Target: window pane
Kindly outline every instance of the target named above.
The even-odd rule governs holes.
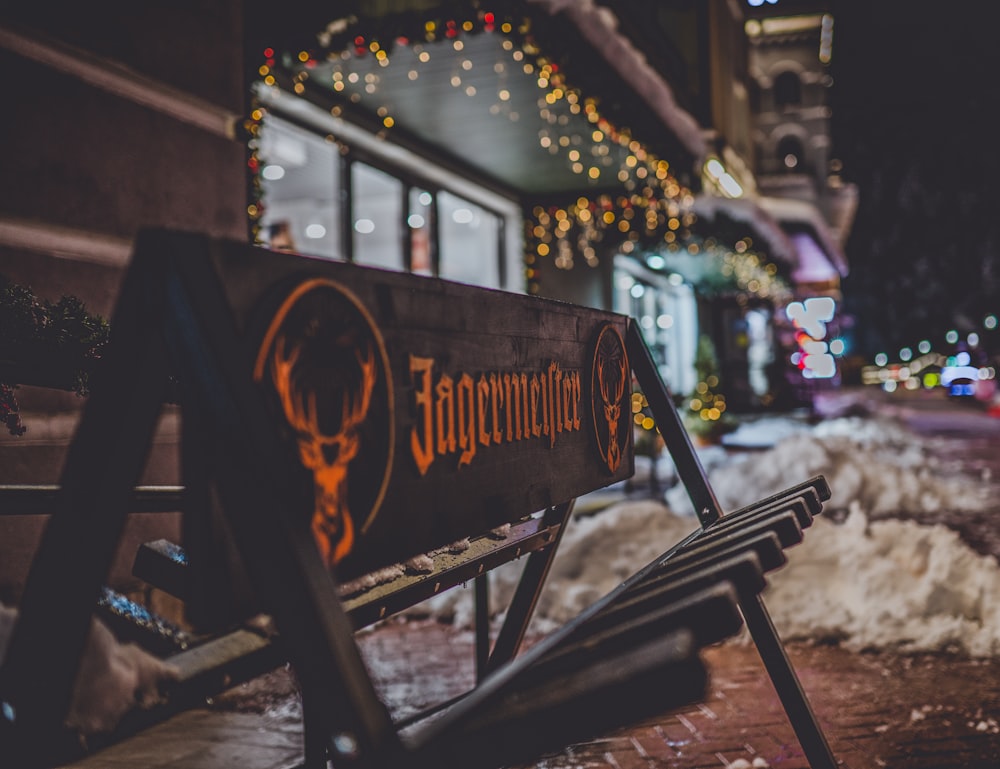
[[[499,218],[492,213],[463,199],[446,192],[441,192],[438,196],[439,213],[440,263],[440,277],[467,283],[496,288],[500,288],[498,241]]]
[[[339,195],[338,153],[335,146],[318,137],[272,115],[268,115],[261,126],[259,155],[261,163],[260,173],[264,210],[261,220],[261,240],[271,246],[271,237],[275,237],[274,248],[286,248],[308,254],[343,259],[338,236],[340,229],[338,201]]]
[[[431,255],[431,234],[433,197],[431,193],[425,190],[413,188],[410,192],[408,223],[411,242],[411,271],[416,274],[433,275],[433,270]]]
[[[402,183],[392,176],[370,166],[355,161],[352,165],[354,259],[355,263],[397,270],[404,270],[401,234],[402,208]]]

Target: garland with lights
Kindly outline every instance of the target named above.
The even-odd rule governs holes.
[[[293,92],[302,95],[319,64],[332,64],[331,88],[347,101],[359,102],[362,92],[373,93],[377,88],[377,70],[362,78],[350,68],[353,60],[372,59],[380,67],[388,67],[395,49],[406,45],[424,62],[430,55],[424,48],[431,43],[449,43],[456,53],[462,50],[465,35],[498,34],[510,62],[496,65],[518,67],[535,78],[539,89],[540,145],[551,152],[564,154],[567,164],[587,184],[603,183],[609,169],[624,193],[580,197],[574,204],[564,207],[536,208],[527,228],[526,276],[528,292],[537,293],[538,272],[533,266],[537,258],[553,257],[558,268],[570,269],[579,253],[590,266],[597,266],[596,246],[610,230],[629,250],[642,236],[660,238],[690,224],[694,215],[682,213],[693,198],[671,173],[669,163],[658,157],[632,137],[630,130],[616,127],[600,112],[598,99],[586,96],[568,81],[561,65],[543,52],[534,32],[533,14],[538,17],[540,10],[521,0],[493,0],[486,9],[474,2],[441,2],[435,9],[377,16],[358,15],[334,20],[317,37],[317,46],[295,52],[266,49],[258,73],[264,86],[279,87],[279,72],[291,73]],[[253,200],[248,210],[255,240],[259,234],[259,221],[265,210],[260,181],[259,130],[265,111],[257,104],[245,128],[249,134]],[[397,123],[388,104],[376,109],[379,122],[376,135],[385,137]],[[517,119],[504,102],[509,97],[501,88],[489,110],[496,116]],[[590,135],[572,135],[560,131],[572,116],[585,119]],[[584,140],[590,144],[590,153],[580,151]],[[618,169],[612,167],[617,155],[622,156]]]
[[[38,299],[29,288],[13,283],[0,275],[0,326],[4,331],[0,346],[0,420],[12,435],[21,435],[27,430],[21,421],[15,390],[19,384],[34,384],[69,390],[83,396],[88,393],[89,374],[109,336],[109,324],[102,317],[89,313],[80,299],[65,295],[56,303]]]

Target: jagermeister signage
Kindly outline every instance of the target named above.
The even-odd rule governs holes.
[[[327,564],[347,574],[362,570],[389,554],[412,555],[423,530],[428,545],[479,533],[569,498],[583,487],[598,488],[631,475],[631,373],[623,342],[625,317],[523,295],[257,249],[217,247],[211,257],[246,343],[247,371],[264,396],[268,417],[312,488],[309,527]]]

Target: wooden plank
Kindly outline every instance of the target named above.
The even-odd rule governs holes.
[[[626,316],[529,296],[291,254],[280,254],[236,243],[212,241],[211,261],[243,345],[244,371],[259,384],[269,416],[283,436],[283,450],[303,464],[303,481],[317,487],[313,520],[316,538],[330,541],[325,557],[344,581],[461,538],[471,536],[631,476],[630,374],[624,343]],[[339,453],[352,457],[345,463],[332,456]]]

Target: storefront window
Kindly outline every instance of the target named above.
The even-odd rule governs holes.
[[[509,266],[519,255],[504,236],[511,212],[501,204],[503,215],[429,182],[441,171],[428,166],[426,176],[414,168],[372,165],[378,162],[369,153],[357,158],[349,147],[333,142],[272,113],[262,122],[258,152],[263,209],[260,230],[260,242],[276,250],[291,250],[306,254],[352,261],[359,264],[438,277],[485,287],[504,288]],[[466,180],[456,179],[457,187],[468,191],[472,186]]]
[[[260,176],[264,211],[261,221],[261,241],[277,250],[292,250],[307,254],[332,258],[344,258],[340,244],[339,234],[341,230],[339,199],[339,156],[334,146],[318,136],[272,116],[262,126],[260,134]]]
[[[404,270],[401,226],[402,220],[403,185],[399,180],[384,172],[362,163],[354,162],[351,175],[353,208],[352,215],[354,263],[398,270]]]
[[[409,208],[407,220],[410,236],[411,260],[411,272],[424,275],[434,275],[433,256],[433,242],[432,237],[434,217],[433,206],[434,199],[431,193],[425,190],[417,188],[411,188],[409,196]]]
[[[675,394],[687,393],[695,387],[694,362],[698,331],[696,302],[693,289],[676,275],[653,274],[641,269],[633,269],[634,260],[621,255],[616,260],[614,283],[614,311],[629,315],[636,320],[658,368],[660,375]]]
[[[440,251],[440,277],[461,282],[496,288],[502,286],[499,270],[499,217],[477,205],[447,192],[442,191],[438,196]]]

